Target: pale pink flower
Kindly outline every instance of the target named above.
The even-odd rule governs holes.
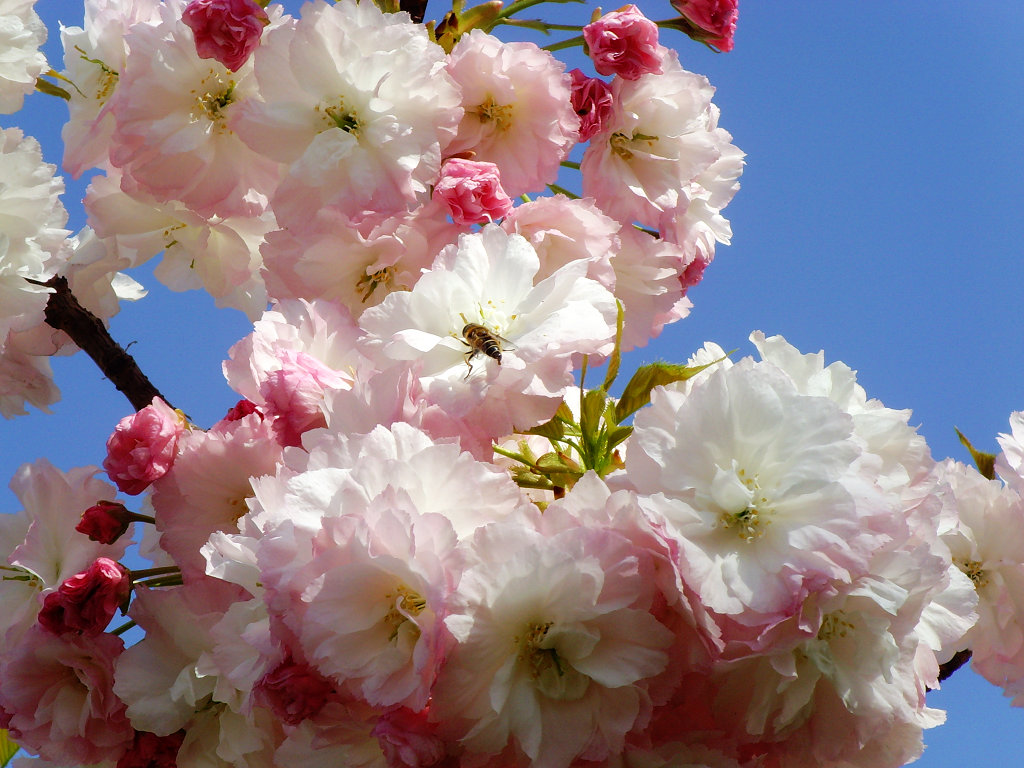
[[[236,585],[213,579],[207,579],[189,585],[152,590],[137,586],[129,615],[145,632],[144,638],[126,650],[117,660],[114,691],[127,707],[127,714],[135,728],[165,736],[191,724],[198,708],[209,702],[218,688],[217,675],[199,673],[197,666],[200,658],[214,646],[212,630],[221,621],[231,605],[249,596]]]
[[[369,214],[353,219],[331,208],[319,209],[305,226],[270,232],[262,248],[268,292],[276,300],[298,298],[310,300],[327,299],[345,305],[354,316],[380,302],[392,291],[411,289],[422,271],[430,265],[440,249],[456,240],[462,228],[449,221],[443,203],[433,200],[413,211],[393,215]]]
[[[19,348],[13,334],[9,334],[5,345],[0,342],[0,415],[8,419],[18,415],[27,415],[26,405],[29,404],[46,413],[50,412],[49,406],[60,400],[60,392],[53,380],[52,370],[48,358],[27,353]]]
[[[125,705],[113,692],[114,664],[124,647],[121,638],[108,634],[95,635],[71,634],[55,636],[38,627],[32,629],[17,646],[8,651],[0,668],[0,705],[11,717],[8,727],[11,736],[23,747],[59,765],[91,764],[119,757],[132,743],[134,732],[125,715]]]
[[[97,635],[104,631],[118,608],[127,606],[131,588],[131,575],[124,566],[108,558],[97,558],[88,569],[65,580],[56,591],[45,596],[38,618],[40,625],[52,634],[58,635],[69,632]]]
[[[265,10],[252,0],[192,0],[182,13],[182,20],[192,29],[199,58],[216,60],[233,72],[241,68],[258,45],[264,28],[270,22]]]
[[[734,37],[738,13],[738,0],[671,0],[672,6],[681,14],[685,32],[692,38],[724,52],[732,51],[734,44]]]
[[[511,196],[532,192],[555,180],[561,163],[578,139],[579,120],[571,105],[571,80],[565,72],[563,64],[533,43],[520,42],[504,43],[476,28],[461,37],[449,56],[448,71],[460,87],[465,114],[458,128],[458,134],[445,151],[446,157],[472,151],[475,160],[494,162],[499,168],[504,189]]]
[[[606,122],[610,119],[613,108],[613,98],[610,86],[604,81],[597,78],[590,78],[577,68],[569,72],[572,82],[571,102],[573,109],[580,118],[579,142],[589,141],[592,136],[602,131]]]
[[[422,387],[433,402],[461,417],[473,418],[495,438],[550,418],[565,386],[570,385],[574,354],[607,354],[614,336],[615,310],[611,292],[587,276],[588,265],[585,260],[573,261],[534,283],[540,264],[536,253],[522,236],[506,234],[498,225],[487,225],[478,233],[463,235],[457,245],[444,250],[411,291],[392,293],[379,305],[365,310],[359,324],[366,329],[365,348],[384,368],[390,361],[418,361]],[[463,332],[470,323],[482,327],[506,352],[500,361],[469,344]]]
[[[134,24],[126,36],[129,53],[108,107],[114,114],[116,122],[109,160],[122,171],[121,186],[130,195],[142,193],[160,202],[179,201],[201,216],[249,216],[262,214],[268,196],[277,185],[281,169],[276,162],[251,150],[231,128],[236,113],[245,102],[256,99],[257,88],[250,63],[233,73],[218,62],[198,57],[191,32],[171,6],[162,6],[160,24]]]
[[[35,0],[0,0],[0,51],[4,52],[0,64],[0,113],[9,114],[17,111],[21,108],[24,96],[34,92],[37,77],[47,68],[46,59],[40,48],[47,38],[46,27],[34,10]]]
[[[608,12],[583,28],[583,36],[597,73],[607,76],[616,75],[628,80],[635,80],[646,74],[662,74],[661,62],[665,50],[658,42],[658,27],[642,13],[636,5],[629,4],[615,11]]]
[[[157,530],[161,533],[161,547],[173,557],[186,579],[199,578],[205,573],[206,563],[199,549],[214,531],[223,530],[236,532],[238,519],[248,511],[247,499],[253,495],[249,478],[273,473],[282,453],[270,423],[256,413],[235,421],[223,422],[210,431],[192,430],[181,437],[173,470],[155,482],[152,498]]]
[[[611,265],[612,254],[618,249],[618,234],[622,225],[606,215],[589,199],[573,199],[560,194],[548,197],[540,197],[515,207],[500,224],[505,231],[519,234],[526,238],[535,249],[540,260],[538,279],[546,277],[572,261],[583,259],[589,262],[588,275],[613,292],[615,288],[615,273]]]
[[[62,75],[75,84],[76,88],[68,88],[68,120],[60,130],[64,147],[63,168],[76,179],[89,168],[108,166],[110,144],[114,128],[114,116],[108,109],[104,109],[118,85],[120,74],[124,69],[128,49],[125,36],[134,24],[158,24],[160,19],[160,0],[92,0],[84,4],[84,18],[82,27],[61,25],[61,40],[64,50],[64,68]]]
[[[619,245],[611,260],[615,275],[615,296],[622,302],[624,313],[624,324],[620,350],[626,351],[643,346],[659,335],[665,326],[687,316],[692,305],[686,294],[685,280],[687,265],[683,253],[674,245],[631,226],[624,226],[620,232]]]
[[[301,18],[268,32],[253,58],[262,98],[242,106],[231,127],[256,151],[289,167],[271,202],[280,225],[292,228],[307,223],[318,209],[331,204],[350,217],[369,209],[389,215],[423,203],[440,167],[442,148],[450,142],[462,113],[456,87],[444,70],[444,51],[429,39],[423,26],[411,24],[405,14],[384,14],[372,3],[357,3],[351,0],[328,4],[321,0],[305,5]]]
[[[835,579],[847,581],[866,572],[871,551],[888,538],[870,529],[870,515],[879,513],[870,497],[859,504],[857,477],[842,481],[861,451],[851,437],[852,419],[826,398],[802,396],[788,377],[772,365],[745,360],[731,367],[717,369],[685,395],[678,391],[654,390],[650,407],[637,415],[626,464],[628,478],[641,494],[641,504],[680,544],[683,576],[708,608],[751,626],[768,626],[796,612],[807,597]]]
[[[612,83],[614,108],[602,131],[593,136],[581,164],[584,194],[594,198],[600,208],[623,223],[638,222],[646,227],[657,228],[665,211],[686,211],[690,200],[703,195],[698,180],[726,155],[735,154],[729,133],[718,127],[718,109],[711,101],[714,90],[704,77],[682,69],[675,53],[670,51],[663,61],[663,75],[645,75],[634,81],[617,79]]]
[[[139,411],[122,419],[107,442],[107,455],[102,466],[121,491],[133,495],[139,494],[154,481],[168,472],[175,459],[178,439],[185,430],[184,418],[156,396],[152,403]]]
[[[177,202],[160,203],[138,191],[129,196],[120,187],[121,174],[114,168],[105,175],[94,176],[87,190],[85,204],[90,222],[107,247],[131,266],[137,266],[158,254],[163,254],[153,274],[175,292],[202,288],[212,295],[218,307],[231,306],[244,312],[252,319],[257,318],[266,308],[267,296],[260,271],[263,265],[259,250],[265,235],[278,227],[271,212],[260,207],[259,215],[204,218]]]
[[[998,435],[997,440],[1002,450],[996,459],[996,470],[999,476],[1006,484],[1020,493],[1024,493],[1024,410],[1011,413],[1009,420],[1011,430],[1009,434],[1003,433]]]
[[[300,433],[315,426],[323,426],[322,403],[327,391],[351,388],[354,372],[365,359],[356,349],[356,342],[361,332],[345,309],[327,301],[303,301],[287,300],[279,303],[256,322],[254,332],[235,344],[229,351],[230,358],[223,366],[228,383],[274,421],[274,431],[286,444],[295,445]]]
[[[645,723],[650,709],[648,683],[666,668],[672,633],[649,612],[653,598],[653,580],[636,548],[626,539],[610,531],[573,527],[550,536],[525,527],[494,524],[480,528],[468,544],[471,567],[464,573],[459,589],[461,604],[445,622],[456,640],[434,690],[431,718],[440,723],[441,731],[481,757],[503,753],[507,746],[536,765],[565,768],[578,757],[600,760],[621,752],[626,734]]]
[[[0,241],[0,352],[7,340],[9,331],[23,331],[40,325],[50,289],[28,281],[45,282],[61,268],[67,257],[63,245],[68,231],[63,228],[67,220],[67,214],[58,196],[64,191],[63,179],[55,175],[56,167],[43,162],[41,147],[35,139],[25,136],[17,127],[0,130],[0,215],[3,225],[3,237]]]
[[[433,195],[443,201],[455,223],[464,227],[492,222],[503,218],[514,205],[502,187],[498,167],[493,163],[470,160],[454,157],[446,161],[442,167],[440,179],[435,183]]]

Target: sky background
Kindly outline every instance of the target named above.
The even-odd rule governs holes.
[[[991,0],[964,3],[947,0],[742,2],[734,52],[717,55],[674,33],[663,33],[662,43],[680,49],[683,66],[711,78],[722,123],[748,157],[741,190],[724,214],[733,222],[733,246],[721,247],[702,284],[692,290],[693,314],[624,361],[629,368],[658,358],[681,362],[707,339],[750,355],[749,332],[781,334],[805,353],[824,349],[828,360],[842,360],[856,370],[867,393],[893,408],[909,409],[936,458],[968,459],[953,433],[956,425],[982,449],[993,450],[1012,410],[1024,409],[1024,262],[1020,238],[1024,199],[1024,4]],[[125,305],[110,327],[165,396],[203,426],[214,422],[238,399],[224,383],[219,367],[229,346],[252,329],[245,317],[235,310],[216,310],[205,293],[172,294],[161,287],[145,266],[132,275],[152,291],[144,301]],[[53,411],[0,422],[0,477],[9,478],[21,463],[45,456],[61,469],[102,462],[106,437],[131,407],[83,354],[54,361],[55,378],[64,395]],[[1024,710],[1011,708],[998,689],[964,669],[928,698],[930,705],[948,710],[949,724],[927,733],[922,768],[1024,766]],[[17,114],[0,116],[0,127],[19,126],[42,142],[47,161],[60,162],[59,130],[67,111],[57,100],[37,93]],[[50,28],[49,59],[59,70],[58,22],[81,24],[81,10],[73,0],[40,0],[37,8]],[[65,204],[74,230],[86,223],[80,202],[85,185],[69,181]],[[546,18],[585,23],[590,13],[577,6],[541,6]],[[640,3],[651,18],[672,17],[668,1]],[[17,511],[19,502],[0,482],[0,511]]]

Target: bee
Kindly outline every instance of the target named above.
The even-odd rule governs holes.
[[[493,332],[483,325],[467,321],[462,330],[462,342],[470,349],[465,354],[466,363],[469,368],[466,377],[472,372],[472,359],[480,353],[494,359],[500,367],[502,356],[502,351],[515,348],[508,340]]]

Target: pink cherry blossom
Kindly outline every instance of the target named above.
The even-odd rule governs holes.
[[[91,540],[105,544],[112,544],[126,532],[130,526],[133,518],[130,512],[120,503],[108,501],[99,501],[84,512],[79,523],[75,526],[75,530],[88,536]]]
[[[459,158],[451,158],[442,166],[441,177],[435,185],[433,194],[446,204],[455,223],[464,226],[493,222],[504,217],[512,207],[513,203],[501,186],[498,167],[493,163],[476,161]]]
[[[259,44],[263,29],[270,23],[266,11],[252,0],[192,0],[182,14],[182,20],[193,30],[198,54],[202,58],[216,60],[232,71],[238,70],[247,60],[253,51]]]
[[[587,77],[578,67],[569,73],[572,79],[572,88],[571,101],[573,109],[581,119],[579,141],[586,142],[595,134],[600,132],[611,115],[613,104],[613,98],[610,86],[603,79]]]
[[[732,51],[734,44],[733,40],[738,14],[738,0],[671,0],[671,4],[681,15],[689,28],[685,29],[686,33],[692,37],[724,52]]]
[[[471,150],[476,160],[493,162],[498,165],[504,189],[511,196],[532,192],[555,180],[561,162],[578,139],[579,119],[572,110],[570,81],[562,63],[533,43],[506,43],[476,28],[461,37],[449,56],[447,71],[460,86],[465,113],[458,128],[458,134],[445,151],[448,157]]]
[[[178,440],[185,428],[182,417],[156,396],[152,403],[136,413],[122,419],[107,442],[107,456],[103,463],[103,467],[122,492],[134,495],[141,493],[155,480],[161,477],[169,471],[175,459]]]
[[[642,13],[636,5],[631,4],[606,14],[583,28],[583,34],[591,58],[598,73],[605,76],[616,75],[629,80],[635,80],[645,74],[660,74],[664,49],[658,44],[658,27]]]
[[[301,351],[282,349],[279,354],[281,367],[268,373],[260,387],[260,394],[264,401],[266,414],[273,418],[272,426],[281,446],[301,446],[301,434],[311,429],[327,425],[322,408],[325,391],[331,389],[348,388],[351,380],[328,367],[311,355]]]
[[[114,664],[124,648],[121,638],[108,634],[92,635],[76,634],[53,635],[35,626],[18,645],[5,654],[0,670],[0,707],[12,716],[8,727],[11,737],[25,748],[58,765],[92,764],[118,758],[132,743],[134,731],[125,714],[125,705],[113,692]]]
[[[389,768],[430,768],[438,765],[445,756],[446,748],[445,742],[438,734],[438,725],[429,721],[429,714],[427,708],[417,713],[405,708],[393,708],[384,713],[373,728],[373,733],[378,739]]]
[[[98,558],[88,569],[64,581],[57,590],[46,596],[38,618],[39,622],[47,631],[57,635],[69,632],[97,635],[106,628],[118,607],[126,606],[131,588],[130,572],[120,564],[108,558]]]

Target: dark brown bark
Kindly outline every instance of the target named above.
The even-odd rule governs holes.
[[[940,669],[938,679],[941,682],[947,679],[961,667],[965,665],[971,658],[973,652],[969,649],[956,652],[950,660],[944,664],[940,665]]]
[[[45,320],[51,327],[63,331],[95,362],[102,372],[128,399],[137,411],[149,405],[156,396],[166,400],[140,369],[133,358],[110,336],[102,321],[81,305],[71,291],[65,278],[56,276],[42,284],[54,289],[54,293],[50,294],[45,311]]]

